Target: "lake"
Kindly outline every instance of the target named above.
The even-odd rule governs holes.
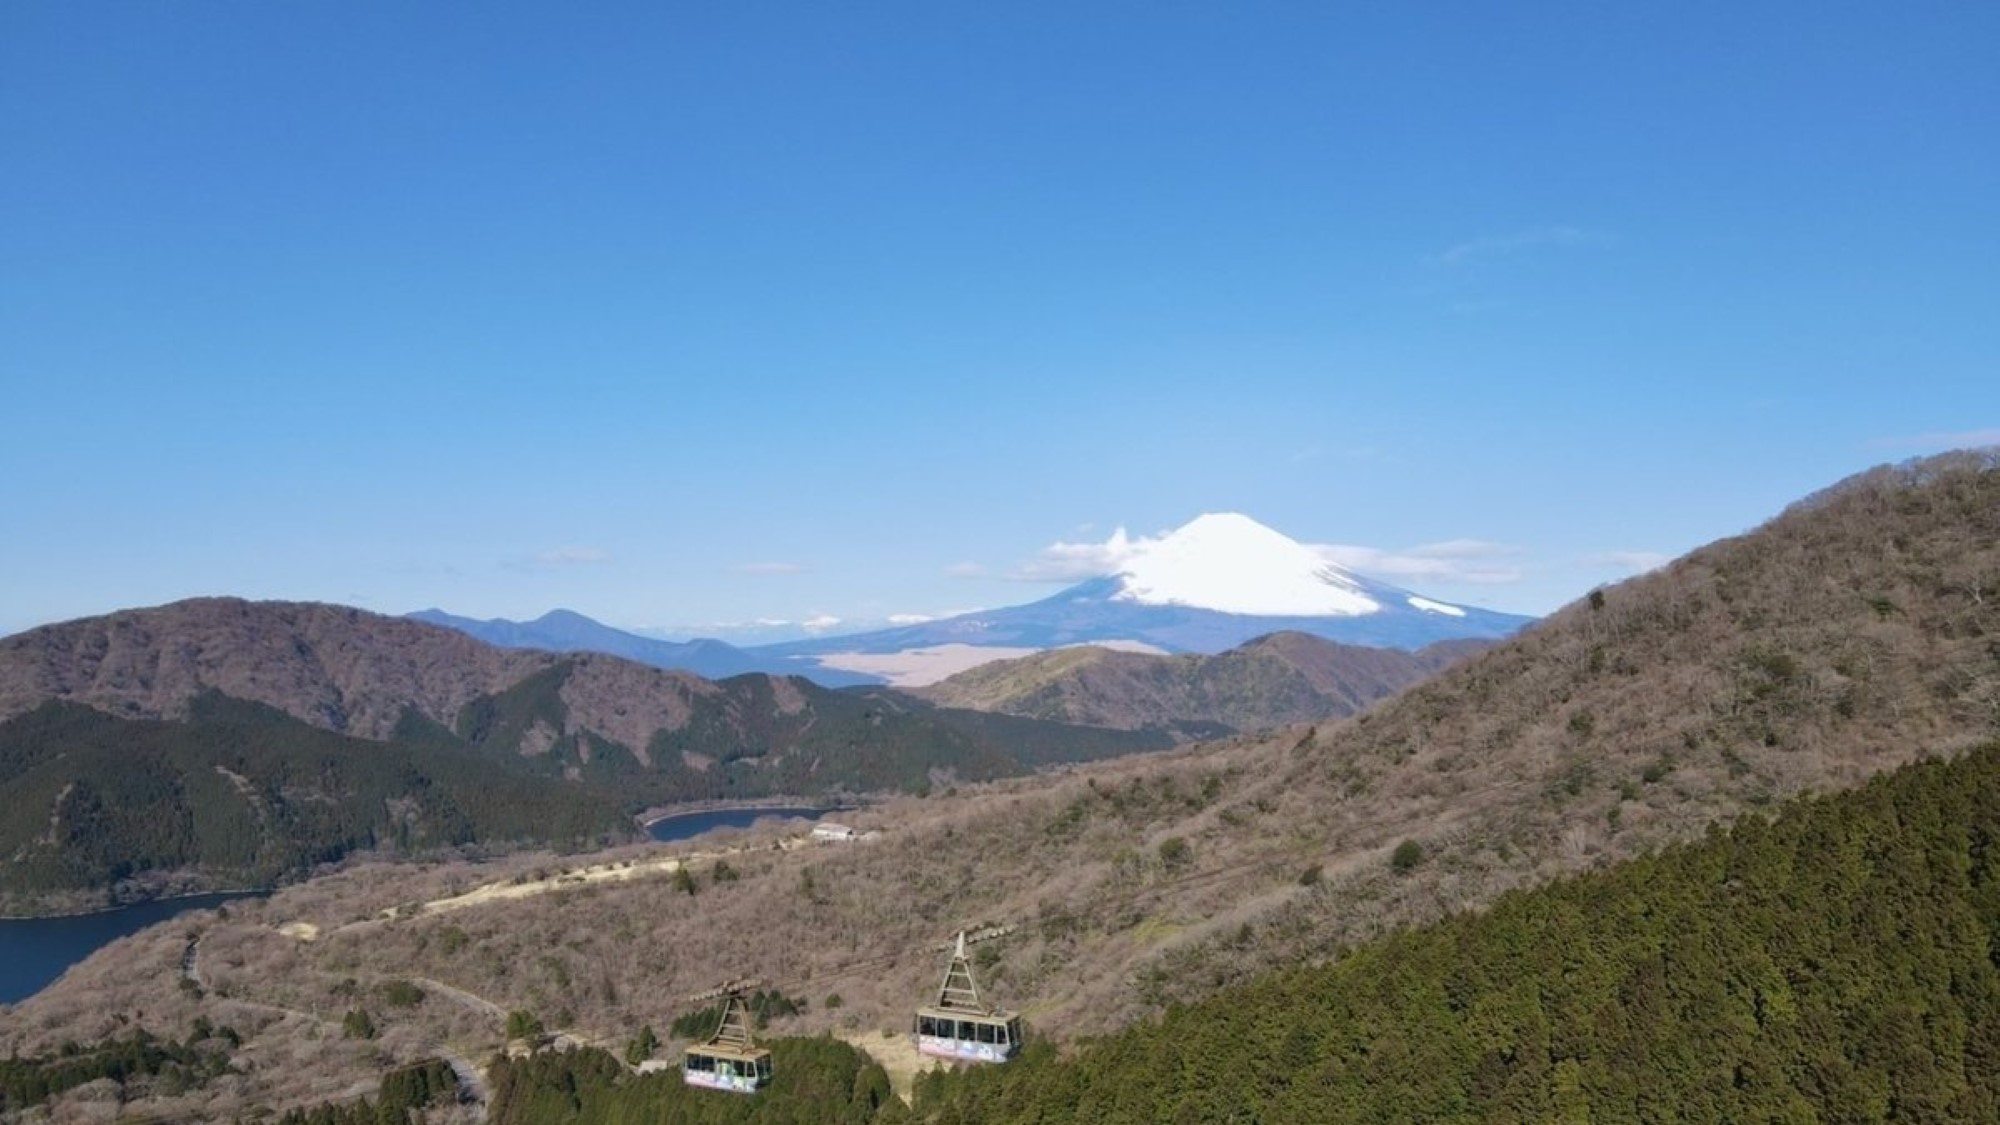
[[[831,812],[843,811],[837,807],[786,807],[744,808],[711,809],[670,815],[648,823],[647,830],[655,841],[670,842],[688,839],[717,828],[748,828],[757,820],[767,818],[794,818],[815,821]]]
[[[57,918],[0,920],[0,1004],[18,1003],[55,980],[68,968],[110,942],[186,911],[208,908],[248,895],[224,893],[150,902],[93,914]],[[763,818],[794,818],[813,821],[840,808],[789,806],[754,808],[718,808],[671,815],[652,822],[646,827],[654,840],[664,842],[685,840],[717,828],[746,828]]]
[[[209,894],[154,901],[91,914],[43,919],[0,919],[0,1003],[18,1003],[42,989],[75,964],[110,942],[188,911],[211,908],[230,900],[261,895],[269,892],[236,892]]]

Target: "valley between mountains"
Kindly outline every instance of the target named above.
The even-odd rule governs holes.
[[[569,1045],[605,1044],[617,1056],[647,1027],[672,1045],[691,995],[737,975],[761,978],[794,1003],[769,1025],[794,1073],[843,1088],[833,1120],[1029,1120],[1029,1094],[976,1075],[924,1080],[907,1101],[842,1052],[905,1032],[911,1009],[936,991],[941,939],[982,922],[1015,927],[978,950],[981,989],[1022,1014],[1046,1053],[1032,1071],[1083,1100],[1056,1054],[1086,1049],[1109,1083],[1126,1051],[1206,1000],[1263,994],[1331,965],[1394,974],[1391,938],[1525,897],[1551,880],[1617,866],[1926,759],[1966,756],[2000,736],[2000,461],[1980,452],[1874,470],[1800,501],[1765,525],[1583,598],[1517,634],[1406,650],[1358,650],[1283,631],[1221,652],[1153,655],[1059,648],[906,692],[753,674],[716,682],[606,656],[496,648],[449,629],[336,607],[207,600],[58,625],[0,640],[0,886],[19,904],[137,893],[253,874],[284,884],[272,897],[180,921],[114,945],[0,1019],[0,1052],[30,1058],[141,1029],[170,1038],[228,1023],[230,1070],[200,1082],[135,1079],[118,1094],[139,1114],[218,1120],[373,1096],[382,1073],[442,1052],[483,1063],[530,1017]],[[844,821],[872,835],[851,845],[803,846],[775,827],[677,847],[634,843],[630,815],[642,806],[770,795],[867,797]],[[1502,1059],[1487,1094],[1471,1079],[1437,1119],[1547,1119],[1495,1106],[1563,1106],[1561,1052],[1516,1075]],[[493,1065],[492,1102],[433,1108],[426,1120],[516,1119],[558,1067],[598,1067],[582,1052]],[[566,1087],[610,1099],[680,1097],[611,1063]],[[1145,1084],[1200,1121],[1215,1099],[1154,1074]],[[451,910],[423,904],[509,883],[545,891]],[[1787,1089],[1821,1112],[1848,1086],[1793,1079]],[[90,1094],[57,1094],[50,1119],[82,1119]],[[661,1119],[715,1120],[701,1104],[661,1101]],[[620,1119],[579,1092],[566,1120]],[[1095,1120],[1162,1120],[1136,1100]],[[1868,1081],[1889,1064],[1856,1056],[1842,1064]],[[1956,1051],[1994,1032],[1974,1013]],[[372,1035],[345,1034],[348,1012],[365,1012]],[[1480,1011],[1484,993],[1437,1000]],[[1960,1077],[1959,1107],[1986,1096]],[[585,879],[582,869],[658,871]],[[196,949],[198,983],[175,968]],[[2000,927],[1977,906],[1963,925]]]

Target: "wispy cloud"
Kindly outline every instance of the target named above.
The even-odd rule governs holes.
[[[828,614],[819,614],[810,617],[799,623],[800,627],[811,633],[820,633],[832,630],[842,624],[842,618]]]
[[[1390,580],[1421,578],[1441,582],[1504,584],[1522,581],[1527,576],[1517,560],[1523,548],[1475,539],[1458,539],[1398,550],[1341,544],[1307,545],[1328,562],[1346,569]],[[1121,527],[1102,543],[1053,543],[1007,576],[1016,580],[1038,582],[1073,582],[1116,573],[1133,557],[1159,541],[1158,537],[1133,538]]]
[[[954,564],[945,568],[945,575],[952,578],[967,579],[981,578],[987,576],[987,568],[981,564],[974,562],[967,561]]]
[[[761,617],[748,620],[729,620],[698,622],[684,625],[652,626],[653,631],[678,632],[765,630],[792,627],[799,627],[799,623],[786,618]]]
[[[748,575],[786,575],[804,573],[808,568],[802,564],[778,561],[759,561],[733,565],[730,569],[733,573]]]
[[[1654,570],[1670,561],[1670,556],[1660,552],[1640,550],[1619,550],[1596,553],[1585,557],[1584,563],[1589,566],[1621,570],[1634,575]]]
[[[1554,225],[1526,229],[1499,234],[1474,237],[1451,246],[1433,256],[1434,263],[1451,268],[1460,267],[1478,260],[1502,257],[1544,248],[1601,245],[1608,241],[1607,236],[1571,225]]]
[[[1937,452],[1955,449],[1982,448],[2000,445],[2000,427],[1949,432],[1934,432],[1901,437],[1878,439],[1870,444],[1876,448],[1917,452]]]
[[[1385,549],[1356,545],[1318,545],[1314,548],[1328,561],[1349,570],[1393,580],[1417,578],[1441,582],[1459,582],[1486,585],[1508,584],[1521,581],[1527,576],[1517,560],[1524,550],[1516,546],[1475,539],[1455,539],[1403,549]]]
[[[543,571],[579,566],[598,565],[609,562],[611,557],[609,553],[599,548],[586,546],[564,546],[543,551],[521,558],[506,560],[500,565],[510,570]]]
[[[887,619],[889,624],[897,626],[904,626],[922,624],[937,620],[936,616],[928,614],[908,613],[890,614]]]

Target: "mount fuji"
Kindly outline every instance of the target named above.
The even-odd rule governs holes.
[[[1041,601],[879,631],[763,646],[751,652],[814,662],[826,668],[873,672],[910,685],[924,680],[884,657],[920,651],[956,653],[957,670],[991,659],[1060,646],[1095,644],[1157,652],[1215,654],[1277,630],[1298,631],[1347,644],[1413,650],[1444,640],[1507,637],[1535,619],[1446,602],[1346,571],[1312,549],[1240,513],[1205,514],[1162,538],[1134,543],[1114,572],[1082,582]],[[967,649],[998,649],[989,655]]]

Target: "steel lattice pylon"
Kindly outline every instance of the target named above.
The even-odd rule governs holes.
[[[946,970],[939,992],[936,1006],[940,1008],[982,1012],[986,1010],[980,998],[967,956],[965,935],[961,932],[958,936],[953,956]]]

